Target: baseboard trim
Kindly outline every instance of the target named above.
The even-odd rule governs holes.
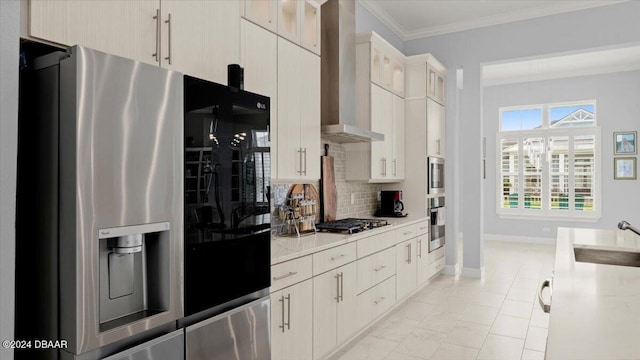
[[[537,237],[525,236],[509,235],[495,234],[484,234],[484,241],[494,241],[507,242],[522,243],[539,244],[552,245],[556,245],[556,239],[554,238]]]
[[[453,265],[445,265],[443,273],[447,275],[458,275],[460,272],[460,263]]]
[[[464,277],[477,278],[483,278],[485,274],[485,268],[484,266],[479,269],[475,268],[471,268],[463,267],[462,270],[462,276]]]

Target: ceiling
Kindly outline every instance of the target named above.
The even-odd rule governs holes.
[[[404,41],[425,37],[438,35],[533,18],[622,2],[618,0],[595,0],[585,1],[561,0],[465,0],[358,0],[360,4],[368,10],[394,32]]]

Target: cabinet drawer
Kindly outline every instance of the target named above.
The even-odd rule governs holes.
[[[416,224],[416,227],[417,235],[421,235],[426,234],[428,233],[430,224],[429,220],[426,220]]]
[[[357,252],[358,258],[362,258],[384,249],[391,247],[395,245],[397,241],[396,231],[389,231],[384,233],[361,239],[357,241]]]
[[[280,289],[302,281],[312,277],[312,257],[310,256],[303,257],[271,266],[271,286],[270,290],[272,293]]]
[[[358,260],[357,265],[357,292],[360,293],[370,288],[387,278],[395,274],[396,270],[395,263],[395,255],[394,248],[390,248]]]
[[[417,236],[417,228],[416,223],[412,225],[404,226],[396,230],[395,230],[397,234],[397,240],[398,242],[402,242],[408,240]]]
[[[386,280],[374,287],[357,296],[357,315],[358,327],[362,327],[366,325],[393,306],[395,302],[395,293],[396,279],[394,275]]]
[[[313,274],[314,276],[343,265],[356,260],[356,242],[337,247],[313,254]]]
[[[428,254],[428,263],[431,264],[444,257],[445,247],[443,246],[438,249]]]
[[[429,275],[428,277],[430,278],[439,273],[444,269],[445,263],[445,258],[443,257],[441,258],[435,262],[429,265]]]

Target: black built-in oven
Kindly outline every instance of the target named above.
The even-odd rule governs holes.
[[[270,283],[270,203],[269,199],[270,183],[270,103],[267,97],[190,77],[185,75],[184,84],[184,200],[184,242],[184,286],[185,316],[197,314],[209,316],[249,302],[267,294]]]

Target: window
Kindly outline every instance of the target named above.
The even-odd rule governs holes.
[[[500,108],[500,130],[497,136],[497,161],[498,165],[497,196],[497,211],[499,215],[561,219],[572,218],[596,219],[600,217],[601,210],[600,199],[599,163],[600,129],[596,125],[595,101],[567,104],[550,104],[521,107]]]

